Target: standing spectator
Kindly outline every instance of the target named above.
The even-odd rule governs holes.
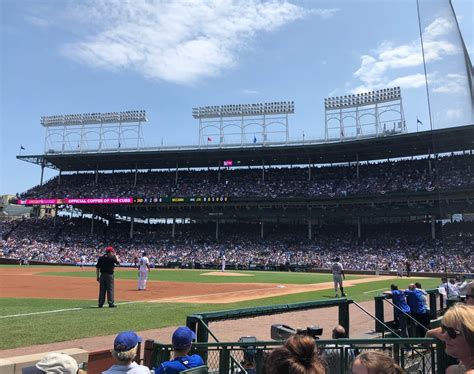
[[[125,331],[118,334],[115,339],[112,354],[117,363],[113,365],[107,370],[101,373],[104,374],[118,374],[122,373],[139,374],[150,374],[149,368],[145,366],[137,364],[134,360],[137,355],[138,345],[142,340],[134,331]]]
[[[110,308],[116,307],[114,303],[114,271],[115,265],[119,265],[119,261],[114,252],[114,248],[109,246],[105,249],[106,253],[98,259],[96,266],[96,270],[97,280],[100,286],[98,303],[98,307],[102,308],[104,304],[106,296],[107,294],[107,300]]]
[[[326,374],[326,364],[318,356],[315,341],[312,337],[300,335],[292,335],[287,340],[283,346],[276,348],[269,353],[266,358],[265,365],[267,374],[286,374],[290,373],[319,374]]]
[[[407,303],[410,308],[412,317],[417,323],[415,327],[415,337],[424,337],[429,325],[429,316],[425,307],[425,298],[423,294],[420,290],[416,288],[415,284],[410,284],[408,288],[405,292]]]
[[[409,277],[410,277],[411,273],[411,264],[407,259],[406,264],[406,276]]]
[[[404,374],[405,372],[400,366],[396,364],[392,358],[385,354],[381,352],[377,351],[366,351],[357,356],[353,363],[352,370],[352,374]]]
[[[474,307],[459,303],[453,306],[444,314],[441,327],[442,333],[441,338],[446,344],[445,349],[447,354],[458,359],[461,364],[448,367],[446,373],[455,373],[459,372],[473,374],[474,372]]]
[[[430,316],[430,309],[429,296],[427,292],[423,289],[421,283],[416,281],[415,286],[423,295],[425,307],[426,311],[427,309],[428,316]]]
[[[175,352],[173,360],[164,362],[159,367],[155,369],[155,374],[177,374],[184,370],[204,365],[203,359],[197,354],[190,356],[188,354],[191,349],[192,342],[196,337],[195,333],[187,327],[183,326],[174,331],[172,338],[172,345]]]
[[[343,279],[345,279],[345,275],[344,273],[342,264],[340,262],[340,258],[335,258],[334,262],[331,268],[333,276],[334,287],[335,291],[335,296],[337,299],[338,295],[338,285],[340,289],[342,298],[346,296],[345,292],[344,294],[343,283]]]
[[[139,275],[138,288],[139,291],[144,290],[146,290],[146,285],[148,277],[148,273],[150,270],[149,260],[146,256],[146,252],[143,252],[141,257],[138,262]]]
[[[392,299],[395,306],[395,316],[398,322],[402,337],[408,337],[407,322],[407,315],[411,312],[410,307],[406,304],[405,292],[398,290],[398,286],[395,284],[391,284],[391,291],[385,291],[384,294],[392,295]]]
[[[454,279],[449,279],[451,280],[444,279],[444,282],[441,287],[444,287],[447,297],[446,304],[447,308],[451,307],[451,306],[460,301],[460,294],[459,289]]]

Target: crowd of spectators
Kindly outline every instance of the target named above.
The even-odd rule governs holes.
[[[474,155],[464,154],[428,160],[422,159],[380,162],[380,163],[351,164],[310,167],[274,167],[256,168],[231,168],[196,170],[169,170],[163,171],[131,172],[100,173],[96,176],[91,173],[64,174],[53,178],[42,186],[37,186],[18,196],[22,198],[88,198],[113,197],[148,197],[193,196],[224,196],[236,198],[327,197],[426,191],[470,188],[474,187],[474,174],[470,167],[474,164]]]
[[[17,220],[1,226],[3,237],[14,225],[19,225],[0,242],[4,257],[26,260],[65,263],[85,262],[93,265],[108,244],[115,248],[123,263],[133,264],[143,251],[147,253],[151,263],[157,266],[167,266],[171,263],[179,263],[189,266],[218,264],[224,252],[228,266],[234,265],[240,268],[251,268],[257,266],[269,268],[287,265],[300,267],[329,268],[335,257],[340,257],[344,268],[356,270],[397,270],[409,260],[412,271],[440,272],[445,270],[451,272],[472,272],[474,268],[472,249],[474,245],[474,222],[460,222],[448,223],[437,229],[438,239],[430,239],[430,223],[406,222],[362,225],[362,237],[358,238],[356,225],[324,225],[312,228],[313,238],[308,240],[307,225],[265,224],[263,240],[259,224],[221,224],[219,230],[219,240],[215,241],[215,224],[175,224],[175,238],[172,238],[172,224],[156,224],[134,223],[134,238],[129,238],[130,222],[117,221],[108,225],[101,221],[95,221],[93,235],[90,231],[91,219],[58,217],[55,224],[55,218],[29,219],[19,224]]]

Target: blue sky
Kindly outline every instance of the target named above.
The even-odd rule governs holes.
[[[39,125],[40,116],[48,115],[146,109],[149,121],[144,127],[146,146],[198,144],[198,122],[191,117],[191,109],[196,106],[283,101],[295,101],[295,114],[290,117],[290,139],[316,139],[324,137],[324,98],[401,85],[408,131],[415,132],[417,117],[429,128],[416,6],[413,0],[391,1],[372,0],[350,1],[289,0],[285,1],[190,1],[96,0],[92,1],[2,0],[1,5],[1,193],[17,193],[39,184],[40,167],[15,160],[21,143],[26,149],[22,154],[41,154],[44,149],[44,129]],[[446,0],[420,0],[433,114],[434,129],[472,123],[461,49]],[[467,48],[473,57],[473,4],[471,0],[452,0]],[[54,176],[55,172],[47,172],[46,177]]]

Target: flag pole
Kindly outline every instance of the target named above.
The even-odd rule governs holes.
[[[427,100],[429,116],[430,125],[430,129],[432,132],[433,128],[432,121],[431,109],[429,92],[428,85],[425,56],[422,32],[420,15],[419,6],[419,0],[417,0],[417,10],[419,27],[419,31],[421,43],[422,54],[424,71]],[[417,126],[418,128],[418,124],[417,122]]]

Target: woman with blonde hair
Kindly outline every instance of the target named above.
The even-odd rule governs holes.
[[[275,349],[268,354],[265,361],[265,370],[266,374],[326,374],[326,364],[318,357],[315,340],[309,336],[299,335],[292,335],[287,340],[283,346]]]
[[[472,306],[459,303],[455,303],[443,316],[441,328],[442,333],[440,337],[445,343],[445,350],[447,354],[458,359],[461,363],[458,365],[453,365],[448,368],[446,374],[457,373],[463,373],[474,374],[474,307]]]
[[[397,365],[391,357],[379,351],[365,351],[356,357],[353,363],[352,370],[352,374],[403,374],[406,372],[398,365]]]

